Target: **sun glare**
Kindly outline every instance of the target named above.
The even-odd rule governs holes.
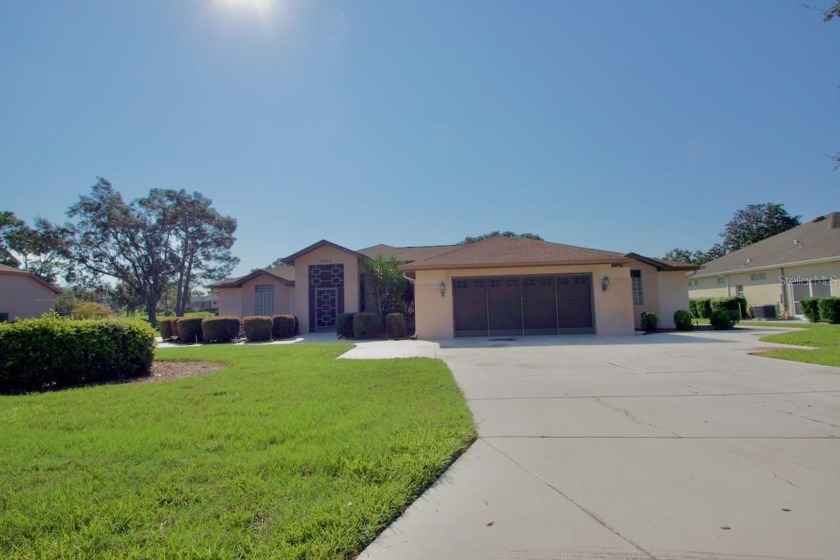
[[[251,13],[260,16],[264,18],[270,16],[279,2],[279,0],[216,0],[216,3],[231,11],[241,13]]]

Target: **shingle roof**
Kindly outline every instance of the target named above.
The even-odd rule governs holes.
[[[692,271],[698,269],[699,265],[665,259],[647,257],[634,253],[628,253],[626,256],[648,264],[654,267],[659,271]]]
[[[835,258],[840,259],[840,212],[833,212],[813,219],[809,222],[753,244],[707,263],[696,272],[696,276],[714,275],[754,269],[786,266],[807,261]]]
[[[357,252],[324,239],[323,239],[289,256],[282,259],[283,262],[293,266],[296,259],[312,251],[324,246],[329,246],[356,256],[359,258],[363,258],[366,256]]]
[[[268,269],[259,269],[240,277],[228,279],[218,283],[208,286],[212,289],[241,287],[245,283],[263,274],[271,276],[285,282],[289,286],[294,285],[295,275],[295,271],[293,267],[286,265],[283,265]]]
[[[29,271],[6,265],[0,264],[0,273],[26,276],[50,289],[57,294],[61,294],[61,290]]]
[[[368,257],[374,258],[380,255],[387,257],[395,257],[403,262],[408,263],[429,258],[451,251],[460,246],[454,245],[432,246],[404,247],[395,247],[384,244],[381,244],[361,249],[358,252]]]
[[[527,238],[514,238],[500,236],[461,246],[455,246],[451,251],[422,260],[416,261],[405,266],[405,271],[437,269],[464,268],[537,266],[588,264],[621,264],[629,262],[628,258],[618,253],[555,243]]]

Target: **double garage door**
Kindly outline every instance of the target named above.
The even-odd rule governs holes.
[[[588,333],[594,333],[592,298],[592,274],[568,274],[512,277],[453,278],[454,318],[455,336],[487,336]]]

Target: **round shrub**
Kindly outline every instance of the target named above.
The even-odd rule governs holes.
[[[337,315],[336,324],[336,333],[339,339],[353,339],[353,326],[354,322],[353,318],[356,313],[341,313]]]
[[[807,297],[809,298],[802,298],[799,303],[803,313],[809,321],[815,323],[821,321],[819,303],[819,298]]]
[[[0,331],[0,392],[30,391],[139,377],[149,375],[154,354],[155,332],[147,322],[110,319],[100,320],[77,320],[46,317],[39,319],[26,319],[4,327]]]
[[[713,329],[720,330],[727,330],[732,329],[737,321],[732,312],[722,309],[717,309],[711,312],[710,322]]]
[[[272,333],[272,338],[279,340],[289,338],[295,336],[297,333],[297,321],[295,316],[290,314],[280,314],[272,317],[273,324]]]
[[[202,342],[202,323],[203,319],[200,317],[181,317],[176,319],[174,327],[176,335],[179,341],[183,343],[195,343]]]
[[[401,313],[391,313],[386,315],[385,320],[387,334],[389,339],[399,339],[407,337],[406,317]]]
[[[109,307],[92,301],[86,301],[74,306],[72,310],[72,317],[76,319],[103,319],[111,316],[111,311]]]
[[[641,329],[646,332],[655,332],[658,327],[659,319],[657,314],[653,312],[643,312],[641,315]]]
[[[690,312],[686,310],[678,310],[674,312],[673,317],[676,329],[680,331],[688,331],[692,330],[693,326],[692,321],[692,317]]]
[[[271,317],[267,316],[250,316],[243,319],[244,332],[246,339],[250,342],[270,341],[273,327],[273,322]]]
[[[828,297],[824,297],[818,298],[818,307],[820,320],[835,324],[840,323],[840,297],[834,297],[830,296]]]
[[[369,312],[360,312],[353,315],[353,338],[363,340],[374,338],[378,336],[381,330],[380,320],[377,313]]]
[[[166,341],[171,339],[175,337],[176,335],[174,328],[175,318],[163,318],[158,320],[158,328],[161,335],[162,340]]]
[[[234,316],[221,316],[213,317],[203,318],[201,324],[203,340],[208,343],[223,342],[228,342],[238,337],[240,331],[241,323],[239,318]]]

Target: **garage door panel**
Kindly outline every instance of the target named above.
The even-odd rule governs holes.
[[[520,334],[522,331],[522,311],[521,304],[518,300],[516,303],[494,304],[491,303],[489,307],[489,324],[490,334]]]
[[[456,334],[462,334],[465,336],[471,336],[464,333],[470,332],[482,334],[486,334],[488,326],[488,316],[486,303],[479,304],[460,304],[455,307],[455,316]]]
[[[585,301],[558,301],[558,317],[560,329],[570,329],[591,328],[593,325],[591,310],[591,302],[587,300]]]
[[[558,300],[590,300],[591,296],[590,277],[582,275],[576,275],[574,276],[566,276],[557,278],[557,294]]]
[[[519,282],[518,278],[494,278],[487,281],[488,286],[487,291],[487,300],[491,305],[495,303],[519,303],[521,295]]]
[[[554,301],[549,302],[523,302],[523,325],[525,334],[551,334],[557,332],[557,314]]]

